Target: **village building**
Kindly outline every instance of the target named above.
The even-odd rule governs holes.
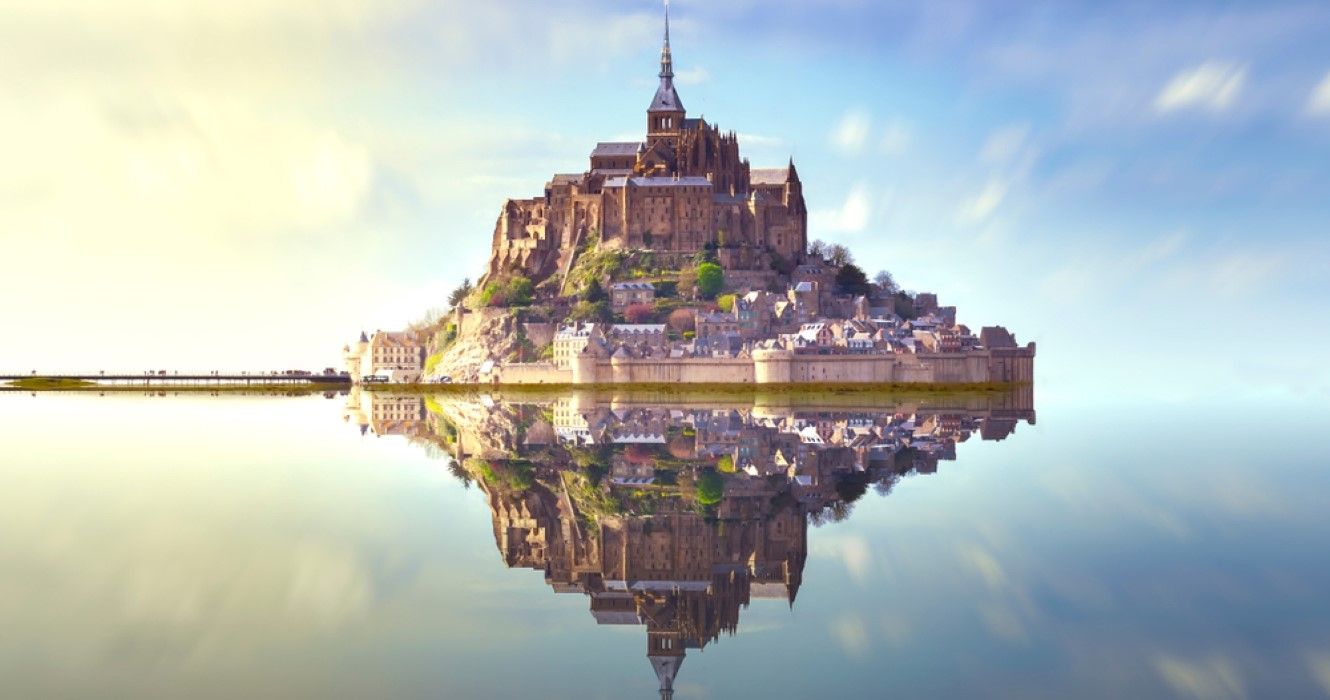
[[[576,358],[582,355],[592,341],[604,339],[603,330],[595,323],[579,323],[562,328],[556,332],[552,345],[552,359],[555,366],[561,369],[569,369]]]
[[[696,336],[701,339],[724,334],[739,334],[740,325],[733,313],[717,312],[699,312],[696,316]]]
[[[655,286],[648,282],[615,282],[610,286],[611,307],[616,312],[621,313],[629,306],[635,304],[651,304],[655,301],[656,295]]]

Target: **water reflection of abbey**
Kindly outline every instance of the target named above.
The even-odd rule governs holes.
[[[870,488],[885,494],[902,476],[936,473],[939,461],[955,459],[956,445],[978,434],[983,440],[1002,440],[1022,421],[1035,421],[1030,391],[873,408],[851,406],[765,406],[739,400],[706,406],[609,399],[591,394],[514,404],[487,398],[352,394],[347,415],[365,434],[404,436],[431,450],[445,450],[458,477],[478,484],[490,501],[496,545],[508,566],[540,570],[555,592],[585,595],[597,624],[646,626],[648,658],[658,678],[662,698],[672,697],[674,679],[686,653],[737,629],[740,611],[755,599],[777,599],[793,606],[802,581],[809,523],[842,519]]]

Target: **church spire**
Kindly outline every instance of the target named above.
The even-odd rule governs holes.
[[[648,112],[648,135],[678,134],[682,126],[682,122],[686,112],[673,83],[674,72],[669,33],[669,0],[665,0],[665,25],[664,40],[661,54],[660,83]]]
[[[665,0],[665,23],[664,40],[661,57],[661,71],[659,77],[663,80],[672,80],[674,76],[671,50],[670,46],[669,23],[669,0]]]

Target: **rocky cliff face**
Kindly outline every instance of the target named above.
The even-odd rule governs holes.
[[[482,377],[480,371],[486,361],[502,362],[513,355],[518,349],[520,336],[517,332],[516,317],[507,309],[485,309],[468,313],[458,328],[458,337],[442,351],[442,358],[425,378],[428,383],[445,376],[450,377],[454,383],[480,383],[487,381],[487,377]]]

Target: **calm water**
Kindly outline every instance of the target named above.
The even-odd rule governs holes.
[[[1038,416],[1023,400],[862,407],[828,399],[811,406],[754,406],[750,400],[610,403],[589,395],[518,404],[487,400],[341,397],[110,397],[0,393],[0,698],[660,697],[662,683],[677,697],[1330,697],[1330,427],[1322,413],[1291,405],[1039,406]]]

